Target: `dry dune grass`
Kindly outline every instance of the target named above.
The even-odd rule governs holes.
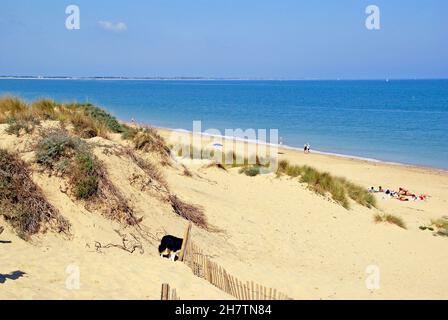
[[[152,185],[156,183],[155,187],[162,201],[169,202],[169,203],[176,214],[185,219],[204,229],[211,230],[206,218],[204,211],[201,207],[190,204],[182,200],[177,196],[171,193],[169,186],[160,169],[157,165],[150,162],[144,159],[137,154],[135,150],[124,147],[120,147],[115,152],[116,155],[127,157],[136,165],[150,178],[150,182]],[[142,177],[137,176],[131,177],[131,180],[138,180]],[[184,176],[188,168],[182,165]],[[189,173],[188,177],[192,176],[192,172],[188,171]],[[143,182],[143,185],[146,186],[147,182]],[[145,191],[144,187],[140,189]]]
[[[165,166],[169,164],[170,150],[167,146],[166,142],[164,138],[158,134],[157,130],[149,126],[141,127],[131,126],[127,125],[123,125],[123,131],[121,135],[122,139],[126,140],[131,141],[133,146],[135,150],[152,153],[158,154],[161,159],[161,164]]]
[[[376,207],[376,201],[373,195],[364,188],[353,183],[344,178],[332,176],[329,172],[321,172],[312,167],[306,166],[291,165],[286,159],[279,162],[277,174],[280,175],[284,174],[293,177],[299,177],[301,182],[308,184],[309,188],[319,194],[323,195],[330,194],[333,200],[334,200],[348,210],[350,206],[349,198],[359,204],[368,208]],[[226,153],[223,152],[220,166],[223,168],[240,168],[239,172],[251,177],[259,175],[263,167],[269,167],[269,162],[256,156],[254,165],[247,157],[239,158],[235,151],[229,151]],[[191,144],[178,147],[177,154],[180,157],[186,157],[192,159],[198,158],[213,159],[215,155],[213,151],[205,148],[196,148]],[[184,154],[186,150],[189,154]]]
[[[16,118],[25,113],[28,112],[28,106],[21,100],[15,97],[11,96],[5,96],[0,98],[0,123],[7,123],[8,119],[11,118]]]
[[[75,134],[83,138],[90,138],[98,136],[107,137],[108,132],[120,133],[126,130],[114,117],[105,111],[89,103],[82,104],[78,103],[63,104],[47,99],[41,99],[29,104],[15,97],[8,96],[0,98],[0,123],[9,123],[8,133],[19,135],[23,129],[27,133],[31,133],[41,120],[57,120],[64,124],[71,124]]]
[[[448,217],[443,218],[435,219],[431,220],[431,225],[435,226],[437,229],[437,233],[440,235],[444,236],[448,236]]]
[[[152,179],[156,181],[163,187],[168,191],[168,184],[163,175],[160,168],[155,164],[151,162],[144,159],[138,155],[132,150],[128,148],[124,148],[125,152],[132,161],[135,164],[140,168]]]
[[[100,206],[100,210],[109,218],[132,226],[138,225],[142,220],[142,218],[138,218],[135,213],[129,202],[108,177],[107,172],[101,164],[98,168],[97,172],[99,179],[99,187],[98,198]]]
[[[400,217],[390,214],[376,214],[374,217],[374,221],[377,223],[385,222],[387,223],[394,224],[400,227],[401,228],[406,229],[406,226],[404,222]]]
[[[183,174],[184,176],[189,177],[193,177],[193,173],[188,169],[188,167],[182,164]]]
[[[169,199],[173,209],[178,215],[189,221],[190,221],[199,227],[207,230],[210,227],[207,221],[206,217],[202,208],[198,206],[195,206],[187,203],[180,199],[175,195],[169,195]]]
[[[0,98],[0,123],[7,123],[8,127],[6,131],[9,134],[13,134],[19,136],[21,132],[29,133],[33,132],[35,128],[40,122],[28,107],[26,103],[15,97],[8,96]]]
[[[344,178],[332,176],[329,172],[321,172],[312,167],[306,166],[291,165],[288,161],[284,160],[279,162],[277,174],[285,174],[291,177],[300,177],[300,181],[308,184],[309,188],[319,194],[324,195],[329,193],[334,200],[348,210],[350,207],[349,198],[361,205],[369,208],[376,207],[376,202],[374,197],[364,188],[353,183]]]
[[[166,144],[165,140],[159,135],[155,129],[148,127],[143,130],[135,135],[132,140],[136,150],[141,150],[147,152],[151,152],[159,154],[162,160],[161,163],[166,166],[169,163],[170,151]]]
[[[70,224],[45,198],[40,188],[36,186],[31,177],[31,172],[28,165],[16,155],[11,154],[4,150],[0,149],[0,213],[14,228],[22,239],[28,239],[33,235],[44,229],[48,224],[52,230],[69,234]]]
[[[8,123],[7,133],[19,135],[25,133],[30,133],[39,125],[41,120],[56,120],[62,124],[62,130],[52,130],[44,133],[42,139],[36,144],[36,162],[52,173],[67,178],[70,186],[70,195],[76,199],[84,201],[92,208],[98,208],[109,218],[121,221],[131,225],[138,224],[141,219],[136,218],[131,207],[128,202],[109,179],[106,171],[101,163],[94,155],[90,147],[83,139],[88,139],[99,136],[107,138],[109,133],[121,133],[124,137],[132,138],[135,149],[151,153],[156,153],[162,156],[162,164],[167,164],[169,160],[169,151],[162,137],[153,128],[136,129],[120,124],[114,117],[105,111],[89,103],[81,104],[77,103],[63,104],[47,99],[41,99],[29,104],[15,97],[2,97],[0,101],[0,123]],[[128,151],[127,155],[149,176],[167,190],[167,184],[156,165],[145,161],[134,153]]]

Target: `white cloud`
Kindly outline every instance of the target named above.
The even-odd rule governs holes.
[[[119,32],[123,32],[127,30],[127,26],[125,23],[121,22],[115,23],[115,24],[109,21],[98,21],[98,23],[99,27],[107,31]]]

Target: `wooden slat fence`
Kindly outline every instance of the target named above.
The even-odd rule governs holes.
[[[191,239],[190,230],[191,232],[191,223],[187,229],[179,259],[192,269],[194,275],[203,278],[208,281],[213,285],[240,300],[289,300],[290,298],[285,294],[275,289],[269,288],[254,282],[244,282],[235,277],[227,272],[225,269],[209,259],[203,252]]]
[[[178,296],[175,288],[170,289],[170,288],[169,284],[165,283],[162,284],[161,293],[161,300],[180,300],[180,297]]]

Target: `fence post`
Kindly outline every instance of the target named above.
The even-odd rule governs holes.
[[[190,235],[191,228],[192,226],[191,221],[188,225],[182,244],[181,251],[179,257],[179,261],[183,261],[184,260],[185,252],[187,248],[188,243]]]
[[[161,295],[161,300],[169,300],[169,284],[165,283],[162,284]]]

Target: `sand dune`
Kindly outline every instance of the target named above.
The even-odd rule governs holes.
[[[349,211],[326,197],[315,194],[296,179],[266,175],[251,177],[238,173],[238,168],[225,170],[205,167],[206,161],[183,161],[194,176],[186,177],[179,164],[162,169],[172,192],[190,203],[202,206],[209,222],[224,232],[209,232],[194,226],[193,238],[213,260],[244,281],[251,280],[282,291],[295,299],[448,299],[448,275],[445,271],[448,261],[448,239],[417,228],[448,213],[448,173],[436,170],[369,162],[325,155],[309,154],[283,149],[279,157],[298,164],[307,164],[349,179],[365,187],[380,186],[397,189],[402,186],[416,193],[431,194],[431,199],[419,202],[402,202],[376,195],[379,209],[368,209],[353,203]],[[185,220],[175,214],[170,205],[159,198],[150,190],[143,190],[131,182],[132,175],[142,175],[141,169],[127,159],[105,153],[105,149],[126,143],[116,135],[111,135],[111,139],[95,138],[88,140],[89,144],[95,145],[95,154],[104,164],[112,181],[129,201],[138,217],[143,217],[142,224],[148,238],[142,241],[144,252],[129,253],[118,248],[97,249],[96,244],[120,244],[122,239],[116,230],[129,235],[138,231],[109,220],[95,212],[91,212],[62,192],[65,183],[62,179],[34,170],[33,179],[43,190],[47,198],[72,223],[72,237],[66,237],[50,233],[33,237],[31,243],[20,239],[6,222],[0,218],[0,225],[6,228],[0,236],[0,271],[5,280],[0,285],[0,299],[160,299],[160,285],[167,281],[183,299],[227,299],[231,297],[193,274],[184,264],[161,259],[157,252],[157,240],[165,233],[182,236],[187,224]],[[0,147],[19,152],[24,161],[32,162],[31,136],[18,138],[4,133],[5,125],[0,125]],[[378,211],[401,216],[407,226],[406,230],[391,224],[374,224],[373,217]],[[370,265],[378,266],[380,273],[380,288],[373,290],[366,287],[366,268]],[[79,266],[81,287],[76,290],[69,290],[66,285],[68,275],[67,266]],[[26,273],[14,280],[4,276],[19,270]],[[169,132],[161,131],[167,137]]]

